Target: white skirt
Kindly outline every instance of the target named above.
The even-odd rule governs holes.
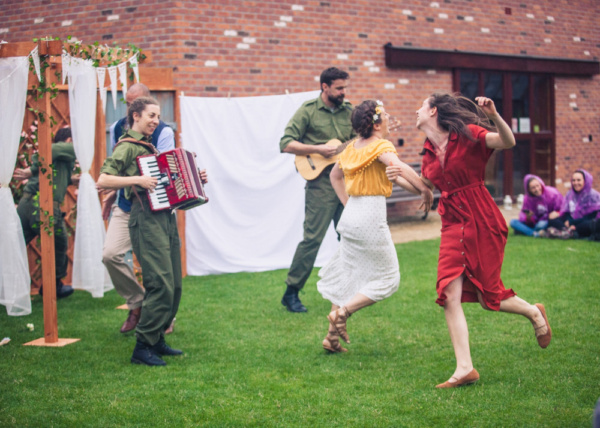
[[[341,236],[341,243],[333,257],[319,272],[318,290],[324,298],[330,301],[335,305],[342,306],[348,302],[358,293],[362,294],[374,301],[379,301],[391,296],[398,289],[400,278],[398,259],[387,222],[386,200],[385,196],[366,196],[354,197],[350,196],[337,227],[337,231]]]

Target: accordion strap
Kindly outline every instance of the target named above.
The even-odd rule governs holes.
[[[138,193],[136,189],[136,185],[132,186],[132,189],[134,193],[138,200],[139,200],[142,211],[145,211],[144,205],[141,198]]]
[[[119,140],[115,146],[123,142],[128,142],[142,146],[149,150],[153,154],[158,154],[159,152],[155,146],[149,143],[132,138],[125,137]],[[144,212],[144,205],[138,193],[135,185],[132,185],[132,189],[135,195],[139,201],[142,209]]]
[[[143,146],[144,147],[148,149],[152,154],[159,154],[159,152],[155,146],[150,143],[149,143],[132,138],[127,137],[125,138],[121,138],[117,143],[115,146],[123,142],[128,142]]]

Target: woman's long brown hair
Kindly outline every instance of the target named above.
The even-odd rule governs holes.
[[[430,107],[436,107],[438,114],[438,125],[443,129],[451,133],[456,133],[474,142],[474,140],[468,128],[468,124],[474,124],[493,132],[498,131],[493,122],[489,120],[481,108],[474,102],[458,93],[454,94],[442,93],[433,93],[429,98],[429,103]]]

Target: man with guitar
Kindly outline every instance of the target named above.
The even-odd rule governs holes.
[[[332,67],[323,71],[320,77],[321,93],[316,99],[305,102],[296,112],[287,125],[283,136],[280,141],[281,152],[295,154],[297,169],[307,181],[305,188],[305,207],[304,238],[298,245],[286,280],[287,288],[281,301],[290,312],[307,312],[306,308],[299,299],[298,294],[311,274],[318,251],[331,221],[337,226],[342,213],[343,207],[331,185],[329,173],[337,158],[337,154],[346,146],[340,142],[346,142],[355,137],[350,120],[352,109],[351,104],[344,100],[349,77],[348,72]]]

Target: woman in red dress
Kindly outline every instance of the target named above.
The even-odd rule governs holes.
[[[484,309],[513,313],[525,316],[532,322],[539,345],[544,349],[551,341],[551,330],[546,317],[544,305],[539,304],[531,305],[517,296],[513,291],[504,287],[500,276],[508,230],[504,217],[484,185],[484,177],[486,164],[494,150],[510,149],[516,145],[514,136],[506,123],[498,113],[492,100],[485,97],[476,97],[476,103],[460,95],[434,94],[425,100],[417,113],[417,128],[424,132],[427,138],[424,144],[422,167],[422,180],[432,188],[437,187],[442,193],[438,210],[442,220],[442,228],[438,267],[437,291],[438,295],[437,303],[443,307],[457,362],[456,370],[448,380],[436,388],[450,388],[473,383],[480,378],[473,366],[470,353],[468,328],[461,302],[479,302]],[[393,179],[400,173],[396,167],[387,167],[388,178]]]

